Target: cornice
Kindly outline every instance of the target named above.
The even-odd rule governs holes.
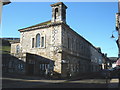
[[[38,29],[47,28],[53,26],[59,25],[63,23],[64,22],[54,22],[56,23],[52,23],[47,25],[38,26],[29,28],[29,27],[24,29],[20,29],[17,31],[24,32],[34,30]]]

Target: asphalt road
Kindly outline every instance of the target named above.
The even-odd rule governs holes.
[[[105,80],[100,80],[96,79],[92,80],[94,79],[86,79],[88,80],[84,80],[70,81],[65,81],[61,83],[52,83],[45,85],[41,85],[35,87],[39,88],[107,88],[107,83],[106,85]],[[33,86],[33,88],[34,88],[34,87]]]
[[[113,79],[111,80],[109,79],[106,84],[106,79],[98,79],[100,78],[92,79],[89,78],[85,79],[86,78],[78,79],[62,80],[49,80],[41,77],[33,76],[26,76],[14,75],[6,74],[5,76],[4,74],[2,78],[0,78],[2,81],[2,86],[3,90],[5,89],[3,88],[108,88],[106,89],[111,88],[116,88],[118,84],[118,79]]]
[[[22,79],[10,78],[2,78],[2,87],[5,88],[107,88],[106,80],[104,79],[92,79],[76,80],[71,80],[73,81],[69,80],[34,80],[28,79],[30,80],[26,79]]]

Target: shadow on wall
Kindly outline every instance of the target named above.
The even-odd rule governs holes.
[[[26,56],[24,56],[20,58],[18,58],[9,54],[2,54],[2,74],[5,75],[5,73],[17,74],[19,75],[23,74],[21,75],[33,76],[37,76],[49,78],[53,79],[60,78],[61,78],[61,75],[59,73],[55,72],[54,71],[54,61],[44,57],[34,54],[26,53]]]
[[[25,72],[25,62],[23,60],[19,59],[18,58],[13,56],[9,54],[2,54],[2,71],[3,75],[5,73],[17,73],[24,74]]]
[[[56,62],[52,60],[38,55],[29,53],[26,53],[26,56],[24,53],[24,56],[18,58],[18,57],[13,56],[9,54],[2,54],[2,73],[5,74],[3,73],[8,73],[20,75],[23,74],[21,75],[31,76],[35,76],[44,77],[48,79],[63,79],[63,78],[60,73],[54,71],[54,62]],[[68,78],[70,77],[66,77],[64,78]],[[15,55],[18,56],[20,55]]]
[[[48,77],[53,75],[54,65],[54,61],[44,57],[34,54],[26,53],[26,74],[29,75],[35,75],[44,76]]]

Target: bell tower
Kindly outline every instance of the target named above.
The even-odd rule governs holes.
[[[54,23],[55,22],[62,22],[66,23],[66,11],[67,7],[64,3],[60,2],[56,3],[51,5],[52,9],[52,20],[50,20]]]

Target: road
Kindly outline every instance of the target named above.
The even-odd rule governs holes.
[[[73,81],[69,80],[38,80],[24,79],[8,78],[2,78],[2,87],[5,88],[107,88],[107,85],[105,79],[92,79],[76,80],[71,80]]]
[[[2,86],[3,90],[5,88],[117,88],[118,86],[118,79],[111,79],[111,80],[109,79],[106,84],[106,79],[98,79],[100,78],[92,79],[77,79],[61,80],[50,80],[38,77],[24,76],[12,76],[8,75],[8,76],[0,78],[2,81]]]
[[[46,88],[44,87],[49,88],[107,88],[107,83],[106,85],[105,80],[97,79],[88,79],[84,80],[80,80],[70,81],[65,81],[61,83],[53,83],[46,85],[41,85],[35,87],[39,88]]]

